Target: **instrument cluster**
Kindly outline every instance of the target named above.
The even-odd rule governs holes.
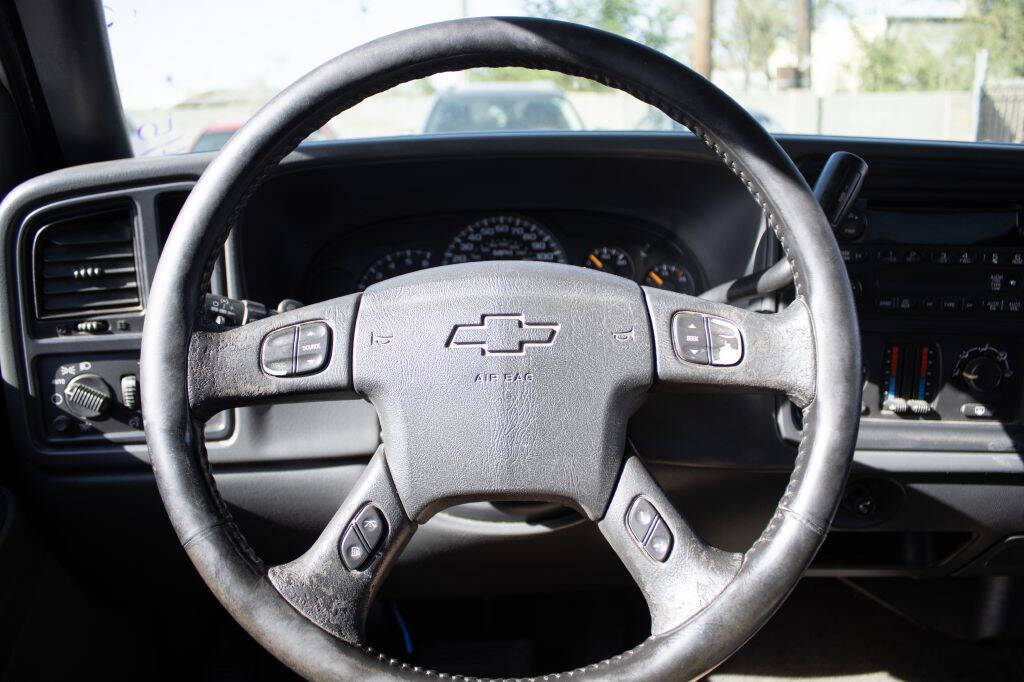
[[[669,233],[653,226],[609,216],[562,212],[537,214],[506,213],[434,216],[372,226],[345,235],[323,248],[309,269],[304,288],[305,300],[314,301],[363,290],[383,280],[431,267],[489,260],[523,260],[570,264],[603,271],[633,280],[644,285],[694,295],[703,290],[702,276],[694,259]]]

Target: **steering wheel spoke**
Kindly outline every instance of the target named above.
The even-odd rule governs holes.
[[[663,634],[680,625],[712,601],[738,571],[743,555],[722,551],[703,542],[675,508],[640,459],[635,455],[627,458],[606,514],[597,526],[633,577],[645,598],[651,615],[651,631],[653,635]]]
[[[355,294],[308,306],[223,331],[195,330],[190,339],[188,363],[188,388],[190,405],[193,415],[200,419],[206,419],[223,409],[263,402],[278,402],[348,392],[352,388],[351,339],[359,296]]]
[[[685,388],[689,390],[784,393],[801,407],[810,403],[814,396],[815,362],[814,340],[809,313],[801,298],[778,314],[763,314],[749,311],[730,305],[663,290],[644,287],[653,330],[657,378],[656,389]]]
[[[292,562],[269,568],[269,578],[275,587],[296,609],[325,630],[352,644],[363,644],[366,617],[374,597],[393,564],[414,532],[415,526],[408,518],[394,488],[383,449],[379,449],[344,502],[310,549]]]

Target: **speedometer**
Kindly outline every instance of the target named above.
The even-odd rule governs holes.
[[[551,232],[537,223],[521,217],[511,216],[494,216],[481,219],[469,225],[456,235],[444,253],[443,264],[449,264],[493,260],[526,260],[565,263],[567,259],[564,249]]]

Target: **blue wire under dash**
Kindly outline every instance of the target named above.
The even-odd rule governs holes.
[[[406,623],[399,610],[396,602],[392,601],[391,604],[391,609],[402,634],[407,654],[412,654],[413,650],[411,635]]]

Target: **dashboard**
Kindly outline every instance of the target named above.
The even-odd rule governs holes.
[[[379,281],[424,268],[485,260],[529,260],[570,264],[605,271],[643,284],[695,295],[704,282],[696,260],[685,248],[662,229],[621,218],[578,212],[537,212],[523,213],[494,211],[489,213],[422,216],[402,221],[374,225],[349,234],[328,245],[315,257],[301,290],[304,300],[317,301],[362,290]]]
[[[842,149],[864,156],[871,172],[850,220],[835,233],[857,297],[865,369],[864,400],[853,473],[832,531],[810,572],[817,575],[976,575],[1023,570],[1018,537],[1024,536],[1022,380],[1024,376],[1024,152],[1016,147],[785,137],[779,141],[811,183],[831,152]],[[283,300],[311,303],[357,291],[412,270],[481,259],[535,259],[601,269],[646,285],[696,294],[774,263],[780,247],[762,228],[760,212],[738,181],[692,135],[672,133],[574,133],[454,136],[316,143],[290,155],[252,198],[228,240],[209,287],[212,295],[262,303],[271,311]],[[199,154],[89,165],[38,177],[13,191],[0,208],[4,253],[0,356],[12,431],[34,495],[80,554],[97,566],[123,555],[126,546],[149,548],[148,563],[179,556],[154,490],[138,407],[138,354],[150,283],[164,242],[189,191],[213,155]],[[351,399],[237,408],[206,424],[207,449],[222,493],[260,552],[271,562],[294,558],[316,537],[381,441],[380,423],[368,402]],[[654,393],[629,422],[629,442],[700,534],[722,549],[743,550],[755,540],[775,508],[796,458],[801,415],[777,395]],[[417,534],[392,576],[397,589],[429,571],[433,589],[462,593],[499,578],[509,587],[536,580],[546,589],[629,581],[588,527],[560,510],[479,504],[439,514]],[[744,301],[749,309],[771,312],[789,304],[792,292]],[[540,576],[534,556],[548,556]]]

